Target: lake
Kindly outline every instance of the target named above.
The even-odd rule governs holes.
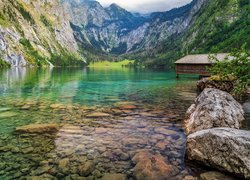
[[[175,170],[174,179],[181,179],[192,173],[192,168],[185,164],[184,156],[186,137],[183,131],[182,125],[185,113],[197,95],[196,88],[197,77],[183,77],[177,80],[173,71],[156,71],[121,68],[112,69],[98,68],[60,68],[46,69],[24,68],[13,68],[0,72],[0,120],[1,124],[0,135],[0,179],[28,179],[34,177],[39,177],[43,179],[75,179],[83,177],[90,179],[99,179],[108,173],[126,175],[129,179],[134,179],[134,169],[135,165],[132,159],[137,153],[146,151],[164,158]],[[60,128],[56,133],[16,133],[14,128],[30,124],[57,124]]]

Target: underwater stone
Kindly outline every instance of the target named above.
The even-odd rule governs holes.
[[[17,113],[10,111],[6,111],[8,112],[4,112],[0,113],[0,118],[4,118],[13,117],[19,115]]]
[[[135,176],[137,180],[152,179],[166,179],[177,174],[178,172],[174,167],[166,162],[164,157],[159,154],[158,155],[154,155],[150,153],[147,151],[142,151],[144,152],[140,152],[135,155],[132,160],[136,165],[134,169],[134,176]]]
[[[217,180],[215,179],[222,180],[235,180],[234,178],[227,176],[219,172],[213,171],[209,171],[211,172],[206,172],[201,174],[200,176],[200,180]]]
[[[16,128],[16,132],[23,133],[50,133],[57,132],[59,130],[59,126],[56,124],[32,124],[28,125],[19,127]]]
[[[82,165],[81,165],[78,167],[79,173],[81,176],[87,176],[91,174],[92,172],[93,170],[94,172],[95,165],[93,161],[87,161],[87,162]]]
[[[10,108],[0,108],[0,112],[10,111],[12,109]]]
[[[124,174],[104,174],[104,176],[100,179],[103,180],[127,180],[127,176]]]
[[[61,159],[58,164],[58,168],[64,173],[65,173],[69,170],[69,166],[68,168],[70,162],[69,159],[70,158],[63,158],[65,159]]]
[[[99,118],[106,117],[110,117],[110,114],[99,112],[96,112],[86,115],[87,118]]]

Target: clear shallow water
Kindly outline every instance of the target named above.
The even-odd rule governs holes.
[[[173,178],[182,179],[193,172],[184,164],[185,138],[182,128],[182,121],[186,110],[196,97],[195,78],[182,78],[177,81],[174,72],[158,72],[142,70],[125,69],[81,69],[77,68],[59,69],[34,69],[16,68],[0,72],[0,120],[1,124],[0,135],[0,179],[28,179],[34,177],[53,179],[76,179],[82,177],[90,179],[100,179],[107,173],[122,173],[133,180],[135,174],[133,170],[136,164],[131,160],[138,152],[146,151],[164,158],[166,163],[174,169]],[[31,124],[47,124],[45,123],[56,124],[60,127],[58,132],[54,133],[32,134],[28,133],[20,134],[15,132],[15,127]]]

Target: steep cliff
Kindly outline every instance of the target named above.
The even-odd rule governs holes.
[[[65,65],[70,62],[72,64],[79,64],[83,62],[83,59],[78,52],[78,46],[76,41],[74,38],[72,29],[71,29],[68,17],[58,0],[0,0],[0,58],[13,66],[38,65],[38,66],[49,65]]]
[[[187,29],[192,21],[192,17],[198,12],[206,0],[195,0],[191,3],[183,7],[160,13],[152,13],[150,16],[136,15],[129,12],[115,4],[112,4],[106,8],[102,7],[97,1],[81,0],[65,0],[61,2],[70,16],[70,19],[73,25],[73,29],[77,32],[76,38],[83,43],[87,44],[104,52],[116,54],[133,53],[150,49],[155,47],[172,35],[181,33]]]

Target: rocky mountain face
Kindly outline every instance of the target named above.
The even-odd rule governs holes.
[[[135,59],[143,63],[147,63],[149,67],[156,66],[170,66],[170,62],[188,53],[207,53],[228,52],[230,49],[241,46],[245,41],[250,48],[249,32],[250,34],[249,19],[250,6],[249,0],[193,0],[190,4],[164,12],[157,12],[147,15],[143,15],[129,12],[115,4],[113,4],[108,7],[104,7],[95,0],[0,0],[0,68],[3,60],[15,66],[20,66],[29,64],[34,65],[78,65],[83,63],[86,57],[88,61],[100,60],[101,56],[105,60],[109,58],[116,59],[117,57]]]
[[[6,61],[13,66],[38,65],[57,65],[57,57],[61,57],[65,56],[77,59],[78,60],[83,60],[78,52],[78,46],[73,34],[73,30],[71,29],[69,19],[63,8],[58,0],[0,0],[0,59]]]
[[[150,49],[155,47],[164,40],[165,40],[172,35],[181,33],[187,29],[191,23],[195,14],[199,11],[202,6],[207,0],[195,0],[191,3],[183,7],[160,13],[153,13],[148,16],[133,14],[115,4],[113,4],[106,8],[102,7],[97,1],[81,0],[64,0],[62,3],[66,12],[69,14],[73,29],[76,33],[76,38],[81,42],[89,45],[93,47],[109,53],[117,54],[132,53]]]

